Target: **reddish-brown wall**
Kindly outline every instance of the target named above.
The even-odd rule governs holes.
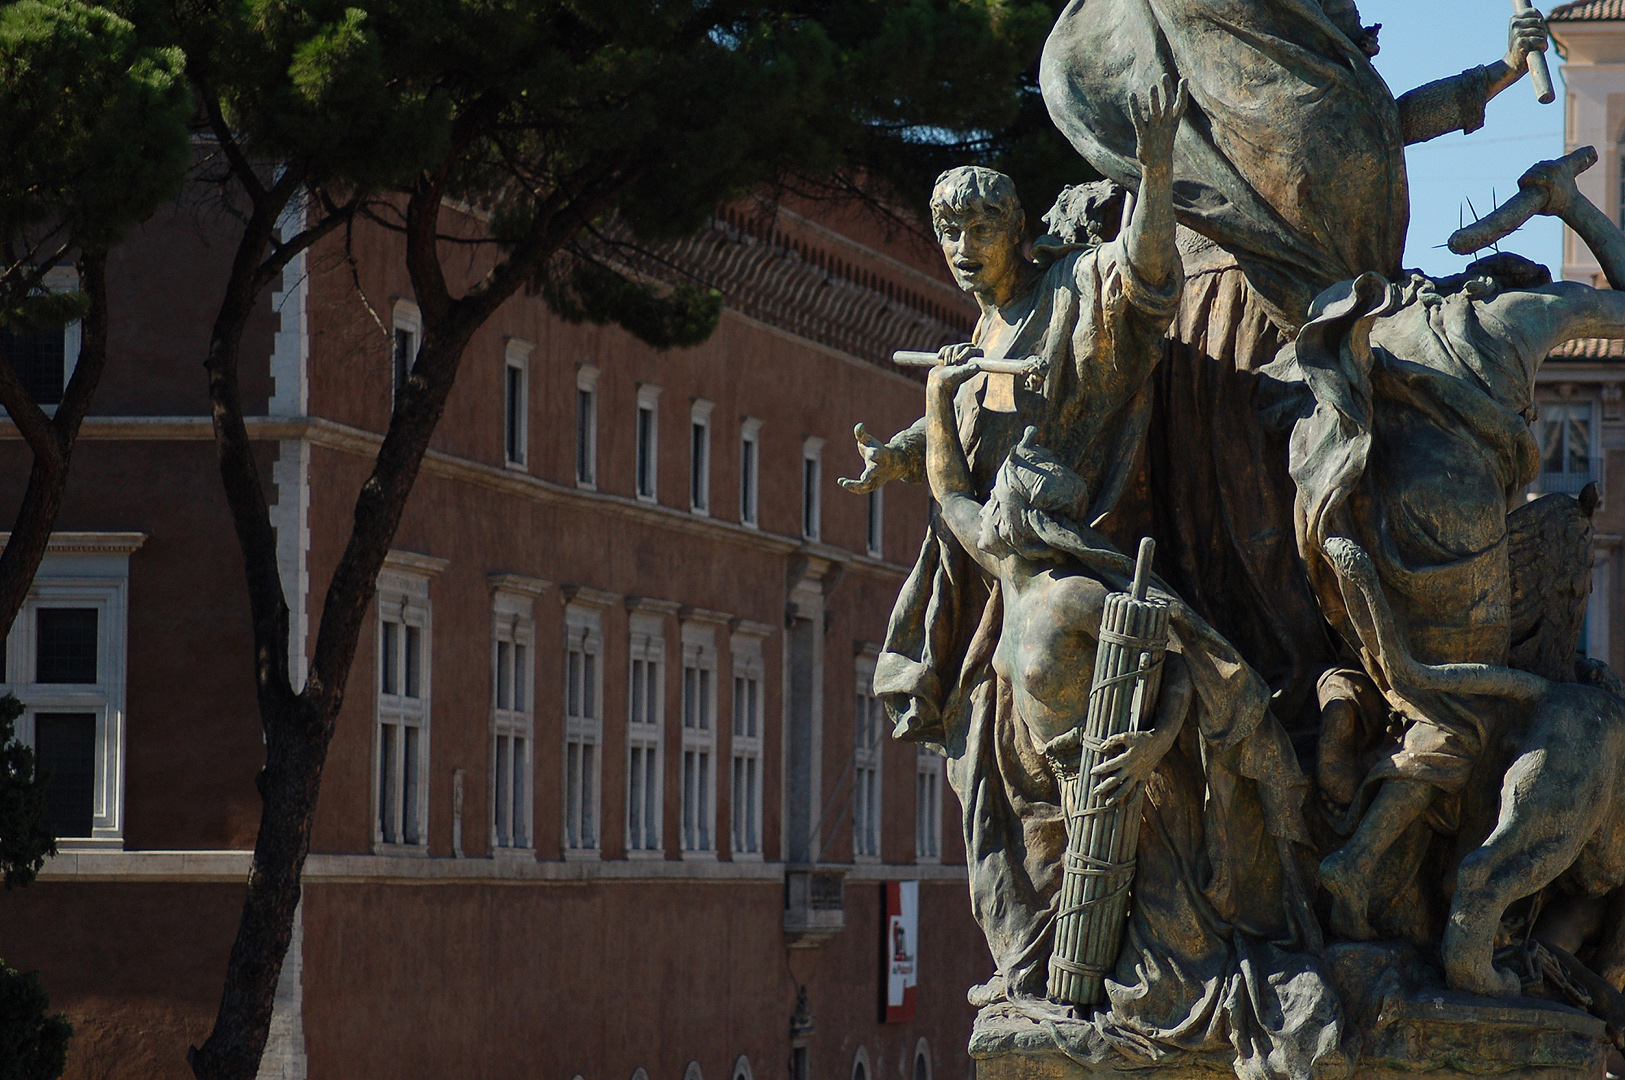
[[[878,1080],[912,1080],[912,1051],[921,1035],[930,1040],[935,1077],[957,1079],[970,1073],[966,1048],[973,1011],[964,1003],[963,988],[988,976],[989,967],[960,884],[921,885],[922,978],[915,1023],[878,1024],[881,884],[872,882],[847,886],[847,930],[816,950],[785,950],[780,920],[780,888],[771,884],[638,883],[523,886],[320,885],[308,889],[305,922],[305,1018],[311,1077],[367,1076],[368,1080],[446,1076],[624,1080],[642,1066],[653,1080],[680,1080],[688,1061],[698,1061],[707,1080],[728,1080],[738,1055],[748,1055],[755,1080],[784,1080],[796,986],[806,984],[817,1028],[811,1047],[812,1075],[819,1080],[844,1080],[860,1043],[868,1048]]]
[[[191,1080],[185,1050],[206,1038],[218,1006],[224,971],[243,898],[241,886],[167,883],[75,883],[40,881],[29,887],[0,894],[0,956],[10,968],[39,971],[53,1010],[64,1012],[74,1028],[65,1076],[74,1080]]]

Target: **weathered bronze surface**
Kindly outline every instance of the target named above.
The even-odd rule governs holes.
[[[1042,85],[1055,123],[1108,182],[1070,188],[1045,218],[1046,234],[1022,256],[1024,215],[1008,177],[973,167],[945,172],[932,196],[934,223],[951,271],[984,311],[971,342],[942,349],[928,377],[926,418],[884,443],[857,429],[865,467],[855,492],[898,480],[931,485],[931,530],[896,607],[874,679],[901,737],[939,748],[963,808],[971,897],[997,972],[969,997],[981,1009],[970,1046],[982,1080],[1144,1076],[1187,1078],[1600,1077],[1625,1032],[1625,683],[1577,650],[1589,589],[1595,491],[1525,500],[1541,456],[1532,434],[1535,372],[1554,345],[1578,337],[1625,337],[1625,293],[1551,281],[1546,268],[1500,253],[1446,279],[1399,271],[1407,218],[1403,144],[1482,125],[1485,100],[1512,84],[1547,44],[1538,12],[1513,16],[1506,57],[1395,99],[1369,63],[1376,41],[1350,0],[1073,0],[1057,21],[1042,63]],[[1595,253],[1613,285],[1625,284],[1625,234],[1577,192],[1573,177],[1596,159],[1582,152],[1531,168],[1509,208],[1457,239],[1479,244],[1538,212],[1561,217]],[[1140,688],[1128,730],[1105,737],[1084,727],[1097,654],[1165,664],[1156,679],[1107,668]],[[1133,567],[1123,551],[1147,535],[1158,544],[1148,595],[1170,613],[1167,645],[1125,631],[1117,615]],[[1122,925],[1076,906],[1132,882]],[[1067,835],[1127,814],[1138,824],[1072,846]],[[1066,903],[1067,947],[1049,983],[1058,909]],[[1117,958],[1095,993],[1100,942]],[[1080,884],[1061,899],[1063,857]]]

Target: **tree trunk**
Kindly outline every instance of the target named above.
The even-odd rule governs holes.
[[[223,481],[245,561],[254,629],[259,706],[267,744],[267,764],[257,777],[263,811],[241,920],[228,963],[226,982],[214,1028],[202,1047],[187,1055],[197,1080],[254,1080],[267,1041],[277,984],[289,942],[323,769],[347,682],[384,563],[468,343],[477,329],[549,258],[631,181],[624,175],[539,216],[530,234],[462,298],[449,295],[440,261],[438,225],[441,202],[439,178],[425,181],[409,198],[406,229],[407,263],[424,322],[424,340],[401,392],[372,470],[357,495],[351,535],[328,585],[305,686],[296,693],[290,684],[288,611],[277,566],[275,536],[248,437],[236,378],[241,335],[257,294],[291,255],[284,244],[277,262],[262,262],[286,199],[275,196],[294,175],[290,168],[271,192],[248,187],[256,206],[242,239],[211,343],[208,370]],[[304,247],[337,224],[331,217],[299,234]]]
[[[0,349],[0,400],[34,453],[28,484],[9,538],[0,557],[0,641],[8,635],[30,589],[46,551],[62,504],[78,433],[105,366],[107,338],[107,306],[105,284],[106,252],[85,252],[81,260],[81,289],[91,301],[81,321],[81,346],[78,362],[54,417],[47,417],[20,381],[8,357]]]

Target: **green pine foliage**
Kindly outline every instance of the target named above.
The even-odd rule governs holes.
[[[0,865],[6,889],[30,885],[48,857],[57,854],[54,838],[46,819],[46,779],[36,774],[34,750],[16,738],[15,725],[25,709],[23,704],[12,694],[0,698]]]
[[[134,25],[111,10],[70,0],[19,0],[0,5],[0,212],[0,241],[6,245],[0,272],[0,321],[26,331],[60,324],[83,315],[85,300],[76,292],[39,295],[42,273],[83,248],[107,249],[176,192],[189,162],[188,119],[192,103],[179,50],[141,46]]]
[[[62,1014],[50,1014],[48,998],[41,986],[36,972],[18,972],[0,962],[0,1080],[56,1080],[65,1069],[67,1048],[74,1029]]]
[[[782,183],[803,191],[861,190],[878,202],[923,210],[931,182],[942,167],[969,162],[1009,166],[1012,148],[1030,151],[1050,132],[1032,73],[1054,11],[1042,0],[402,0],[227,0],[166,5],[141,0],[187,55],[188,71],[256,161],[299,161],[338,203],[357,194],[387,196],[433,180],[455,201],[483,211],[502,254],[524,256],[528,245],[559,251],[587,225],[616,214],[644,241],[692,234],[724,202]],[[539,270],[535,285],[566,318],[614,319],[657,346],[682,346],[703,339],[721,306],[703,289],[656,290],[583,258],[578,250]],[[1031,194],[1044,199],[1063,183],[1091,178],[1076,167],[1060,178],[1042,177]],[[387,203],[375,216],[399,222]]]

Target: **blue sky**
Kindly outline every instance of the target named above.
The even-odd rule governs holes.
[[[1407,150],[1412,209],[1405,264],[1437,274],[1456,272],[1469,262],[1442,247],[1464,214],[1471,220],[1467,199],[1480,214],[1517,191],[1517,179],[1531,163],[1563,153],[1561,65],[1554,52],[1550,54],[1559,99],[1548,107],[1537,103],[1527,77],[1489,104],[1485,126],[1473,135],[1452,134]],[[1506,21],[1512,13],[1511,0],[1359,0],[1364,23],[1382,22],[1381,51],[1374,62],[1396,96],[1421,84],[1502,57],[1506,47]],[[1537,217],[1500,246],[1550,266],[1557,277],[1561,266],[1561,227],[1555,218]]]

